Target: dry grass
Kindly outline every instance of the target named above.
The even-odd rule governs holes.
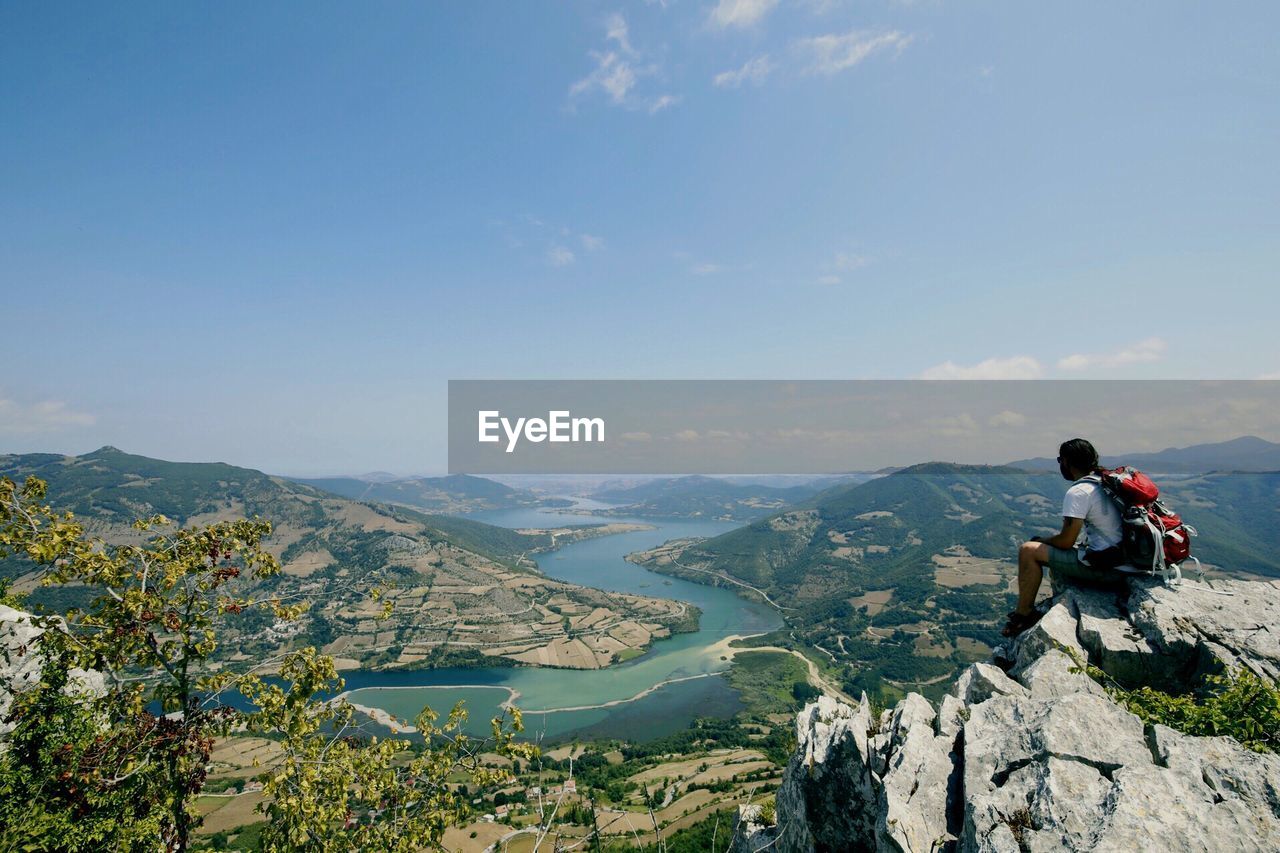
[[[925,633],[917,636],[914,642],[914,647],[917,654],[926,657],[935,657],[940,658],[949,656],[954,650],[953,646],[948,642],[936,642],[930,634]]]
[[[234,796],[223,797],[209,796],[197,798],[197,808],[206,815],[200,830],[201,834],[212,834],[220,831],[238,828],[262,819],[262,815],[255,810],[258,804],[264,802],[265,798],[261,792],[252,792]]]
[[[632,780],[642,783],[668,778],[672,780],[693,778],[701,773],[709,773],[717,767],[728,766],[736,769],[721,778],[728,778],[738,772],[749,772],[742,769],[746,763],[765,762],[764,757],[759,751],[748,749],[736,749],[725,751],[714,751],[703,757],[694,758],[662,763],[632,776]],[[708,765],[708,771],[699,771],[699,767],[704,764]]]
[[[479,853],[497,842],[502,836],[512,830],[503,824],[484,822],[477,822],[463,827],[450,827],[444,834],[442,847],[449,851],[461,851],[461,853]],[[474,832],[475,838],[471,837]]]
[[[218,741],[209,757],[214,766],[215,776],[231,776],[240,777],[256,775],[275,762],[281,754],[279,746],[273,741],[264,738],[250,737],[231,737]],[[253,763],[255,759],[259,762],[259,767],[254,767]]]
[[[956,648],[962,652],[972,655],[985,655],[991,653],[991,647],[980,641],[967,637],[958,637],[955,641]]]
[[[849,599],[851,605],[855,607],[866,607],[868,615],[874,616],[884,610],[891,600],[894,593],[894,589],[872,590],[862,595]]]
[[[326,549],[306,552],[282,567],[284,573],[300,577],[306,577],[334,563],[334,556]]]
[[[1011,561],[981,558],[964,555],[935,554],[932,558],[935,568],[935,581],[940,585],[951,588],[957,588],[980,584],[1004,584],[1014,575],[1016,567]]]

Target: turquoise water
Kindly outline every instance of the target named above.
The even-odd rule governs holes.
[[[782,624],[769,606],[748,601],[726,590],[663,576],[626,562],[623,556],[676,538],[717,535],[735,527],[732,523],[687,520],[611,519],[655,525],[656,529],[583,541],[537,557],[541,570],[550,577],[603,589],[676,599],[696,605],[702,612],[699,631],[656,642],[642,657],[601,670],[564,670],[527,667],[515,668],[455,669],[399,673],[355,672],[345,674],[351,700],[361,705],[380,708],[403,720],[412,720],[425,704],[444,715],[457,701],[465,701],[473,733],[487,731],[487,721],[514,692],[516,704],[525,712],[526,733],[554,741],[571,735],[644,739],[684,728],[695,716],[730,716],[742,707],[738,697],[719,673],[728,665],[712,647],[727,636],[767,632]],[[508,527],[546,527],[601,522],[598,517],[533,510],[514,510],[476,514],[470,518]]]

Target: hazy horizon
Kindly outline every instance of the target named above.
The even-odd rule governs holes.
[[[965,461],[942,457],[921,458],[898,465],[883,466],[875,469],[852,468],[816,473],[737,474],[673,473],[637,474],[619,473],[585,474],[468,474],[508,485],[535,488],[538,481],[560,481],[567,482],[592,480],[601,483],[612,481],[645,481],[692,476],[702,476],[730,481],[761,482],[790,479],[805,481],[859,474],[872,474],[884,469],[936,462],[975,465],[1002,465],[1033,458],[1050,458],[1056,448],[1050,447],[1042,455]],[[266,474],[290,479],[363,478],[367,476],[388,475],[397,480],[420,478],[441,478],[450,476],[447,470],[429,471],[357,471],[351,470],[289,471],[260,468],[231,459],[159,457],[136,448],[102,445],[75,452],[66,452],[58,450],[26,451],[21,453],[49,453],[76,458],[111,446],[127,454],[160,459],[171,462],[202,463],[220,463],[261,471]],[[1103,457],[1181,449],[1192,445],[1172,445],[1150,450],[1100,448]],[[1254,435],[1241,435],[1205,444],[1217,444],[1245,438],[1258,438],[1280,445],[1280,433],[1273,437]],[[0,448],[0,455],[20,455],[13,451]]]

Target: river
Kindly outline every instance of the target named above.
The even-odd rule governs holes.
[[[552,743],[572,737],[611,737],[644,740],[682,729],[697,716],[730,716],[743,706],[721,673],[729,665],[715,646],[728,636],[768,632],[782,624],[774,609],[723,589],[660,575],[625,561],[623,556],[676,538],[717,535],[735,528],[735,523],[681,519],[610,518],[534,509],[474,513],[467,518],[510,528],[563,526],[568,524],[625,521],[653,525],[655,529],[585,540],[536,556],[540,570],[551,578],[601,589],[670,598],[690,603],[702,610],[698,631],[655,642],[643,656],[598,671],[525,667],[461,668],[406,672],[345,672],[349,700],[410,722],[425,705],[445,715],[458,700],[465,701],[470,717],[468,730],[479,735],[488,731],[488,721],[513,694],[524,713],[526,735]],[[578,508],[588,509],[602,505],[580,500]]]

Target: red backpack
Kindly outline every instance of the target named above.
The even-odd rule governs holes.
[[[1150,478],[1133,468],[1123,466],[1113,469],[1099,469],[1100,486],[1121,512],[1123,536],[1121,545],[1125,561],[1134,567],[1152,574],[1160,574],[1167,580],[1181,579],[1181,565],[1187,558],[1199,563],[1191,554],[1190,538],[1196,534],[1194,528],[1184,524],[1180,517],[1159,500],[1159,488]]]

